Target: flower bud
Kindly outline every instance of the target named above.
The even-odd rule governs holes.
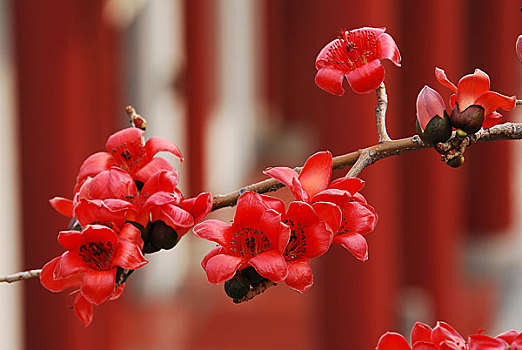
[[[144,234],[142,234],[145,244],[142,252],[150,254],[158,251],[162,249],[168,250],[173,248],[177,244],[178,240],[178,236],[176,231],[162,221],[158,220],[148,224]]]
[[[229,280],[225,282],[224,287],[226,293],[230,298],[235,299],[240,299],[247,295],[250,290],[250,284],[248,279],[242,273],[238,273]]]
[[[447,141],[451,136],[452,127],[449,121],[449,118],[445,110],[445,106],[442,98],[439,93],[428,86],[426,84],[418,95],[416,104],[417,110],[417,117],[416,128],[419,135],[424,142],[428,144],[434,144]]]
[[[248,280],[250,284],[254,287],[255,287],[264,281],[268,281],[267,279],[262,276],[256,271],[254,267],[250,266],[245,268],[240,272],[248,279]]]
[[[452,126],[457,129],[460,129],[468,134],[473,134],[480,130],[482,126],[484,119],[484,108],[479,105],[471,105],[461,112],[459,110],[458,104],[456,103],[449,117]]]
[[[461,155],[454,158],[452,158],[446,161],[446,164],[454,168],[460,167],[463,163],[464,163],[465,159],[463,155]]]
[[[522,35],[519,35],[519,36],[516,42],[516,50],[519,60],[522,61]]]

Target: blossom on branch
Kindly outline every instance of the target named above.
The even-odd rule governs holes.
[[[429,326],[418,321],[411,330],[411,339],[412,345],[410,346],[405,338],[400,334],[393,332],[388,332],[381,336],[378,342],[376,350],[508,350],[522,350],[522,334],[515,331],[504,332],[496,337],[491,337],[480,333],[471,335],[466,340],[453,328],[445,322],[439,321],[433,329]]]
[[[452,125],[455,128],[460,129],[469,134],[477,132],[481,127],[485,129],[489,128],[499,123],[503,116],[496,111],[499,109],[510,110],[516,107],[516,96],[509,97],[490,90],[490,80],[488,75],[477,68],[473,74],[469,74],[461,78],[456,86],[448,79],[444,71],[436,67],[435,72],[436,79],[444,86],[450,89],[453,93],[450,99],[450,105],[453,109],[449,117]]]
[[[445,142],[451,137],[452,129],[448,116],[445,110],[445,104],[440,94],[428,86],[426,84],[418,95],[416,103],[417,118],[416,127],[419,135],[423,141],[429,144],[435,144],[439,142]]]
[[[315,64],[318,71],[315,78],[316,84],[322,89],[335,95],[344,95],[344,90],[342,86],[344,77],[354,91],[361,94],[370,92],[376,89],[383,82],[385,73],[381,60],[388,59],[394,63],[397,67],[401,66],[401,57],[397,45],[391,36],[385,32],[385,28],[378,28],[365,27],[348,31],[341,31],[339,37],[326,45],[317,56]]]

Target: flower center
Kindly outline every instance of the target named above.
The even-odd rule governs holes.
[[[348,220],[347,220],[343,218],[341,222],[341,224],[336,234],[339,235],[340,235],[351,232],[350,226]]]
[[[114,249],[114,247],[111,241],[105,242],[89,242],[80,246],[78,254],[90,267],[96,270],[106,270],[110,269],[111,265],[111,260]]]
[[[304,233],[304,226],[301,222],[296,224],[290,219],[286,219],[282,221],[290,227],[291,231],[290,239],[285,251],[285,260],[294,260],[300,258],[304,256],[306,251],[306,237]]]
[[[343,30],[340,34],[338,39],[329,50],[327,56],[328,62],[347,72],[352,71],[363,66],[369,62],[375,59],[377,48],[377,39],[375,33],[365,30],[353,32],[354,31],[347,32]]]
[[[271,244],[268,238],[263,232],[253,228],[249,227],[243,227],[237,232],[236,232],[231,240],[228,248],[228,252],[237,256],[240,256],[244,258],[249,259],[271,248]]]
[[[141,164],[145,161],[146,155],[145,146],[144,148],[141,139],[138,139],[133,141],[122,144],[116,148],[113,148],[111,153],[113,157],[112,165],[118,166],[128,171],[132,174],[138,170],[144,165]]]

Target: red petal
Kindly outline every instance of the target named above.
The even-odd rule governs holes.
[[[426,85],[425,85],[418,95],[416,103],[417,119],[422,130],[424,130],[431,119],[437,115],[438,117],[443,118],[444,115],[445,105],[441,95],[438,92]]]
[[[466,343],[463,337],[454,329],[448,324],[442,321],[438,321],[431,334],[431,342],[435,344],[440,344],[444,341],[448,340],[458,345],[458,346],[462,345]]]
[[[146,183],[148,179],[157,173],[163,170],[170,171],[175,171],[174,167],[165,159],[161,157],[156,157],[149,162],[134,174],[134,179],[142,182]]]
[[[151,211],[151,221],[155,221],[160,220],[164,222],[175,230],[179,228],[191,228],[194,224],[194,218],[187,212],[181,208],[175,205],[169,204],[171,205],[165,205],[161,207],[155,208]]]
[[[348,191],[351,195],[354,195],[363,188],[365,183],[364,180],[358,178],[350,177],[341,177],[331,182],[329,186],[328,185],[328,189],[336,189]]]
[[[67,250],[73,251],[77,251],[80,246],[84,241],[84,237],[81,232],[75,231],[60,231],[58,237],[58,242]]]
[[[117,167],[112,167],[109,169],[103,171],[90,180],[85,182],[80,191],[80,199],[127,199],[137,197],[138,192],[134,181],[127,171]]]
[[[292,192],[296,199],[304,201],[308,200],[307,194],[303,190],[301,184],[296,180],[299,175],[296,171],[290,168],[286,167],[275,167],[273,168],[267,168],[263,173],[277,180],[287,186]],[[293,185],[297,184],[297,186]]]
[[[111,155],[106,152],[98,152],[88,157],[83,163],[80,168],[79,172],[77,176],[77,182],[75,188],[75,193],[77,191],[87,177],[93,177],[99,173],[110,168],[110,163]]]
[[[510,331],[505,332],[495,337],[501,339],[502,339],[508,343],[509,344],[511,344],[518,335],[519,337],[519,332],[518,332],[514,330],[510,330]]]
[[[379,85],[383,82],[385,73],[384,68],[381,63],[378,59],[367,62],[368,63],[350,72],[346,73],[345,77],[353,90],[357,93],[362,94],[371,92],[379,87]]]
[[[460,111],[464,111],[468,106],[475,104],[475,101],[482,95],[489,91],[490,83],[489,76],[484,72],[477,68],[473,74],[469,74],[461,78],[458,83],[457,96],[459,108]]]
[[[157,192],[162,192],[160,191],[169,192],[174,192],[175,189],[178,183],[179,175],[176,170],[171,171],[163,170],[156,173],[147,180],[142,189],[140,193],[145,196],[149,196]]]
[[[211,258],[219,254],[221,254],[222,248],[223,247],[219,246],[214,248],[208,253],[206,255],[201,262],[201,266],[205,269],[208,262]]]
[[[484,115],[486,118],[493,112],[499,109],[506,110],[510,110],[516,108],[516,96],[509,97],[492,91],[488,91],[477,98],[474,104],[482,106],[485,110]]]
[[[180,203],[180,207],[190,213],[194,217],[194,221],[198,222],[206,217],[210,212],[212,208],[212,195],[208,192],[201,193],[195,198],[185,199]]]
[[[352,233],[354,234],[338,235],[334,236],[333,243],[337,243],[342,245],[344,247],[353,255],[358,259],[362,261],[368,260],[368,248],[367,243],[365,239],[362,235],[357,233]]]
[[[261,195],[261,197],[268,208],[272,209],[282,214],[284,214],[286,210],[285,209],[285,205],[283,201],[277,198],[271,196],[265,195]]]
[[[209,283],[218,284],[226,281],[233,277],[235,273],[240,266],[245,260],[244,258],[223,254],[219,254],[214,256],[207,261],[205,269]]]
[[[377,48],[376,57],[380,59],[388,59],[392,62],[398,67],[402,66],[401,65],[401,58],[399,50],[393,38],[387,33],[383,33],[377,40]]]
[[[325,46],[323,48],[318,55],[316,59],[315,65],[317,70],[318,70],[324,67],[331,65],[329,58],[329,52],[330,52],[332,48],[336,47],[338,45],[339,39],[334,39],[334,40],[330,42]]]
[[[289,227],[281,222],[281,214],[272,209],[270,209],[262,213],[259,223],[258,229],[263,232],[275,249],[277,249],[282,255],[288,243],[290,235],[290,231]]]
[[[68,199],[61,197],[55,197],[50,200],[49,201],[52,207],[58,212],[63,215],[68,217],[72,217],[73,215],[73,202],[69,199]]]
[[[81,284],[82,279],[82,275],[74,275],[68,278],[58,280],[54,278],[54,272],[61,258],[62,257],[56,257],[44,265],[44,266],[40,275],[40,281],[43,286],[50,291],[55,292],[60,292],[67,289],[74,287],[79,288]]]
[[[259,194],[252,192],[246,192],[240,196],[237,203],[236,211],[234,219],[234,226],[241,227],[248,227],[257,226],[258,223],[263,212],[265,212],[268,208]]]
[[[502,120],[502,116],[500,113],[496,112],[492,112],[486,117],[482,125],[483,128],[486,129],[490,128],[498,124]]]
[[[91,270],[84,274],[81,290],[82,295],[90,302],[96,305],[98,305],[109,299],[115,290],[115,286],[116,268],[112,268],[114,269],[103,271]]]
[[[332,242],[333,234],[329,227],[323,222],[319,222],[315,224],[304,228],[304,232],[306,239],[306,251],[305,256],[309,259],[317,257],[327,252]]]
[[[111,242],[113,247],[117,245],[117,235],[115,231],[108,227],[100,225],[88,225],[82,232],[84,237],[84,241],[91,242]]]
[[[435,76],[438,82],[440,83],[451,90],[455,93],[457,92],[457,87],[450,81],[448,79],[446,75],[444,70],[437,67],[435,69]],[[454,105],[452,102],[451,107]]]
[[[317,86],[326,91],[334,95],[342,96],[344,94],[344,90],[342,86],[344,76],[344,72],[334,67],[326,66],[327,67],[320,68],[316,74],[315,78],[315,82]]]
[[[312,206],[305,202],[299,201],[292,201],[289,205],[287,214],[283,217],[286,219],[290,219],[295,223],[300,223],[304,226],[308,226],[317,223],[319,220],[319,218]]]
[[[418,342],[416,343],[415,343],[412,349],[413,350],[439,350],[433,343],[423,342]]]
[[[121,241],[126,241],[133,244],[137,245],[138,247],[142,248],[144,243],[142,239],[140,230],[130,223],[127,223],[118,234],[118,240]]]
[[[333,233],[337,232],[341,223],[342,213],[338,206],[332,203],[326,202],[315,202],[312,206],[321,221],[327,223]]]
[[[322,191],[316,195],[313,199],[314,202],[328,202],[333,203],[337,205],[342,208],[347,203],[354,199],[350,192],[344,190],[334,189],[327,189]]]
[[[77,254],[69,251],[66,251],[61,257],[54,271],[53,278],[58,280],[59,279],[65,279],[73,276],[79,274],[86,272],[90,270],[88,266],[84,262]]]
[[[199,237],[205,239],[218,243],[222,246],[227,246],[229,239],[231,226],[228,224],[218,220],[207,220],[195,226],[193,229],[194,234]]]
[[[504,341],[499,340],[482,334],[469,335],[468,348],[470,350],[507,350],[507,347]]]
[[[137,128],[131,127],[119,131],[115,133],[109,137],[106,143],[106,149],[110,152],[122,146],[122,145],[135,143],[136,144],[142,144],[142,136],[144,131]]]
[[[170,193],[162,191],[161,192],[157,192],[150,196],[145,202],[142,207],[142,211],[150,211],[152,208],[170,204],[176,204],[180,202],[181,198],[176,196],[176,193]]]
[[[423,323],[419,322],[417,322],[412,329],[411,334],[411,338],[412,344],[414,344],[418,342],[430,342],[431,340],[431,334],[432,330],[431,327]]]
[[[365,234],[373,231],[376,225],[378,217],[373,208],[369,205],[357,202],[349,202],[342,208],[343,218],[344,223],[347,225],[349,230],[346,232],[339,232],[341,233],[354,232],[362,234]]]
[[[116,254],[112,261],[112,266],[118,266],[127,269],[132,270],[136,270],[147,264],[148,262],[144,257],[142,253],[140,248],[136,245],[125,241],[119,241],[117,253]]]
[[[91,324],[93,317],[93,308],[92,304],[83,297],[81,293],[78,293],[75,299],[73,306],[75,312],[79,319],[81,320],[85,327],[87,327]]]
[[[321,152],[318,152],[308,158],[298,178],[303,188],[308,194],[309,198],[311,198],[321,191],[327,188],[330,181],[332,170],[332,154],[328,151]]]
[[[522,61],[522,35],[519,35],[516,42],[516,52],[520,61]]]
[[[125,283],[121,283],[116,289],[113,294],[109,299],[110,301],[115,300],[119,298],[123,292],[125,285]]]
[[[377,345],[376,350],[411,350],[410,346],[404,337],[400,334],[393,332],[386,332],[379,340]]]
[[[178,147],[170,141],[162,137],[152,137],[146,142],[145,147],[148,159],[149,160],[153,158],[155,154],[162,151],[171,153],[172,154],[179,158],[182,163],[183,157]]]
[[[288,273],[288,269],[287,264],[285,260],[279,252],[275,250],[271,250],[255,256],[248,261],[256,270],[260,275],[276,283],[283,281],[287,277]]]
[[[298,291],[303,292],[311,287],[313,283],[313,276],[312,271],[310,267],[308,259],[301,259],[297,260],[288,262],[288,274],[285,280],[285,282],[289,287]]]

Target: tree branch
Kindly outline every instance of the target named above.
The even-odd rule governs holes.
[[[10,283],[18,281],[25,280],[33,278],[40,276],[40,274],[42,270],[40,269],[33,269],[35,270],[30,270],[9,275],[0,277],[0,282],[5,282]]]
[[[391,138],[388,136],[386,126],[386,118],[385,120],[386,115],[388,100],[387,96],[384,82],[382,82],[376,90],[377,99],[376,114],[376,119],[377,131],[379,139],[379,143],[388,142],[386,141],[391,141]]]

